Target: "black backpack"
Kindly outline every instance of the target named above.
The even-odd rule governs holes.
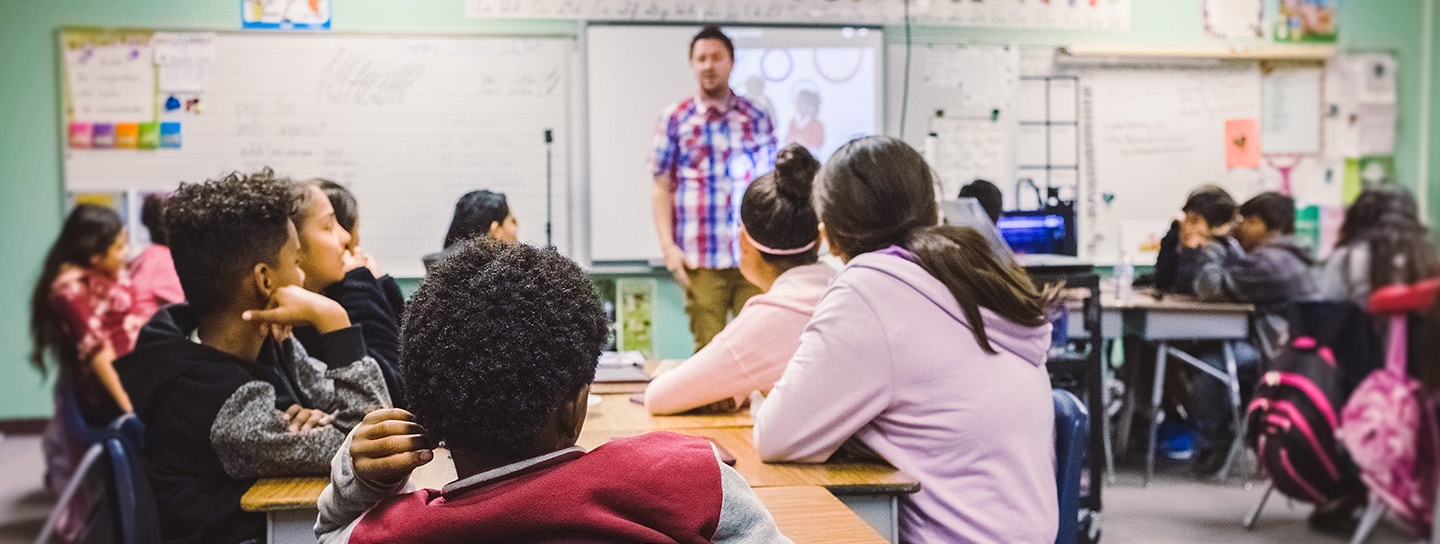
[[[1353,371],[1370,366],[1371,319],[1353,303],[1301,303],[1291,310],[1291,341],[1261,377],[1247,411],[1247,444],[1256,452],[1259,463],[1282,493],[1298,500],[1319,504],[1334,498],[1363,491],[1364,487],[1353,464],[1345,454],[1336,436],[1340,412],[1355,380]],[[1337,353],[1343,354],[1349,360],[1337,360]]]
[[[1247,412],[1247,444],[1256,452],[1260,464],[1270,476],[1276,488],[1286,495],[1302,501],[1320,504],[1363,488],[1356,470],[1343,455],[1335,434],[1339,418],[1341,381],[1332,352],[1311,337],[1298,337],[1272,363],[1273,368],[1262,376]]]

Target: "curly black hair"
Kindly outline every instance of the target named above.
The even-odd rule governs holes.
[[[512,457],[527,454],[541,426],[561,405],[594,379],[598,358],[609,331],[598,294],[580,267],[554,250],[522,244],[509,245],[482,237],[461,241],[455,252],[432,269],[407,307],[401,331],[401,357],[405,384],[426,394],[412,396],[410,408],[422,425],[452,448],[483,456]]]
[[[294,206],[296,183],[276,176],[269,168],[251,174],[231,173],[223,178],[202,183],[184,183],[165,203],[163,217],[176,270],[188,303],[197,312],[202,314],[218,309],[228,302],[237,284],[259,262],[275,264],[280,250],[287,240],[291,211]]]

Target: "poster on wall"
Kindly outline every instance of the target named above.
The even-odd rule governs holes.
[[[1338,35],[1337,7],[1340,0],[1281,0],[1275,26],[1274,36],[1277,42],[1336,43]]]
[[[145,31],[68,31],[61,34],[60,41],[63,63],[64,131],[68,148],[73,150],[108,149],[155,149],[160,147],[160,128],[156,120],[156,68],[152,61],[153,53],[152,33]]]
[[[327,30],[331,28],[331,0],[241,0],[242,28],[251,29],[294,30]]]
[[[1202,6],[1206,33],[1214,37],[1226,39],[1260,38],[1263,33],[1263,2],[1259,0],[1205,0]]]

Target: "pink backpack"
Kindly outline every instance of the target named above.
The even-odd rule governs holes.
[[[1436,455],[1440,450],[1440,434],[1437,430],[1432,403],[1428,401],[1418,381],[1406,375],[1406,314],[1398,313],[1391,317],[1388,353],[1385,367],[1370,374],[1356,389],[1342,410],[1339,436],[1353,461],[1361,470],[1361,479],[1373,495],[1379,498],[1417,533],[1429,535],[1436,495]]]

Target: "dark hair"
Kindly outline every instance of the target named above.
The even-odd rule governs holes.
[[[702,40],[711,39],[721,41],[733,61],[734,57],[734,46],[732,40],[724,33],[719,25],[711,25],[705,25],[691,40],[689,46],[689,54],[686,58],[693,58],[693,53],[696,43]]]
[[[185,183],[167,200],[164,212],[165,224],[170,236],[170,246],[177,274],[188,302],[195,311],[202,314],[218,309],[230,299],[239,281],[250,273],[256,263],[275,263],[280,249],[287,240],[291,214],[296,207],[297,184],[287,179],[275,177],[274,172],[267,168],[252,174],[231,173],[223,178],[199,183]]]
[[[1290,197],[1277,192],[1264,192],[1252,198],[1240,206],[1239,213],[1244,217],[1255,217],[1262,221],[1270,231],[1277,231],[1283,234],[1295,234],[1295,201]]]
[[[79,338],[73,338],[66,332],[61,318],[51,304],[52,286],[65,264],[88,268],[92,257],[106,253],[124,229],[123,221],[115,211],[107,207],[90,204],[80,204],[73,209],[64,221],[58,238],[47,253],[40,276],[32,292],[30,332],[34,346],[30,358],[33,365],[44,375],[47,371],[44,358],[47,351],[55,357],[60,367],[62,378],[68,377],[79,365],[78,346]]]
[[[840,148],[823,167],[821,185],[814,196],[830,243],[849,257],[898,245],[914,254],[918,265],[945,285],[957,301],[970,324],[975,340],[987,353],[997,353],[988,341],[980,308],[986,308],[1019,325],[1038,328],[1046,323],[1046,301],[1021,268],[995,255],[984,235],[969,227],[938,226],[938,209],[935,197],[936,176],[918,152],[900,140],[881,135],[852,140]]]
[[[333,207],[337,223],[347,232],[353,233],[358,217],[358,202],[349,189],[338,183],[327,179],[317,178],[309,181],[308,184],[320,188],[325,194]]]
[[[444,241],[444,248],[448,248],[461,241],[479,234],[488,234],[490,226],[497,222],[503,223],[511,212],[505,194],[486,190],[477,190],[465,194],[457,201],[453,217]]]
[[[1408,284],[1433,276],[1437,269],[1436,249],[1428,242],[1428,229],[1420,222],[1417,202],[1409,191],[1397,184],[1380,184],[1365,189],[1347,211],[1339,233],[1337,248],[1359,243],[1368,244],[1370,253],[1370,289],[1396,283]]]
[[[508,245],[482,236],[460,242],[454,254],[434,265],[406,310],[401,331],[401,355],[405,383],[426,394],[412,397],[410,409],[429,431],[452,448],[475,454],[508,457],[524,454],[542,426],[563,400],[574,395],[594,379],[598,358],[609,331],[599,297],[585,273],[572,261],[550,248],[542,249],[523,244]]]
[[[159,194],[149,194],[143,200],[141,211],[141,223],[146,227],[151,242],[162,246],[167,245],[167,237],[163,222],[163,209],[165,197]]]
[[[1182,208],[1184,212],[1196,213],[1204,219],[1210,227],[1216,227],[1226,224],[1233,220],[1237,212],[1237,204],[1233,197],[1223,188],[1213,185],[1205,185],[1191,192]]]
[[[959,189],[958,198],[975,198],[989,217],[993,223],[997,223],[1003,212],[1003,194],[997,186],[987,180],[977,179]]]
[[[805,147],[798,144],[791,144],[780,150],[775,161],[775,171],[757,178],[746,190],[740,208],[742,223],[750,237],[760,244],[776,250],[795,249],[814,243],[815,248],[795,255],[777,255],[761,252],[762,259],[784,270],[813,263],[818,260],[818,217],[812,203],[813,180],[821,165]]]

